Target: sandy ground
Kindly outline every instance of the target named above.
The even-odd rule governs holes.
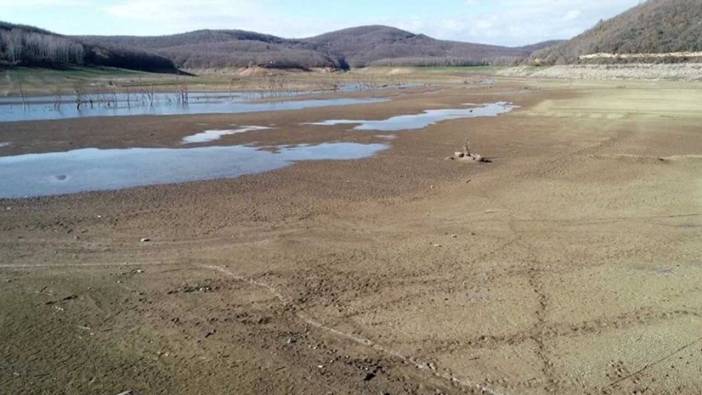
[[[635,63],[613,64],[588,64],[545,66],[541,67],[525,66],[510,67],[496,72],[500,75],[538,78],[545,79],[563,79],[570,80],[574,79],[593,80],[632,80],[636,81],[645,80],[696,81],[702,81],[702,63],[696,62],[672,63]]]
[[[11,393],[241,393],[391,393],[489,393],[493,394],[590,393],[702,393],[702,89],[670,83],[623,85],[510,80],[494,86],[418,89],[400,93],[389,103],[266,114],[92,119],[0,125],[0,141],[13,141],[0,154],[53,151],[80,147],[177,146],[183,135],[233,124],[277,125],[279,129],[225,137],[216,144],[257,143],[262,145],[327,141],[385,141],[374,133],[347,132],[348,126],[314,128],[298,124],[332,118],[377,118],[470,102],[514,101],[521,109],[500,118],[449,121],[418,132],[398,133],[390,149],[369,160],[301,163],[279,171],[236,179],[27,200],[0,200],[0,392]],[[494,161],[478,165],[444,160],[461,146],[468,133],[476,150]]]

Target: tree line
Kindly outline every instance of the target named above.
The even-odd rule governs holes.
[[[60,35],[29,26],[15,25],[0,21],[0,66],[19,66],[59,68],[85,65],[115,67],[135,70],[163,72],[177,72],[176,68],[172,61],[162,56],[140,50],[118,47],[94,45],[75,38]]]
[[[46,66],[83,65],[86,51],[82,44],[56,35],[50,35],[34,32],[30,32],[20,29],[13,29],[9,30],[0,30],[0,61],[9,65]]]

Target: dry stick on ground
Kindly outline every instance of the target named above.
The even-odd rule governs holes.
[[[81,110],[81,107],[84,102],[83,97],[83,87],[78,84],[77,83],[74,87],[74,99],[76,107],[76,110],[79,111]]]
[[[62,102],[62,94],[61,90],[57,87],[54,91],[53,100],[53,109],[56,111],[60,110]]]
[[[19,80],[18,83],[18,87],[22,103],[23,108],[27,107],[27,105],[25,93],[23,88],[23,84],[21,80]]]

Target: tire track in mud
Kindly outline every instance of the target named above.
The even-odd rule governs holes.
[[[402,353],[364,337],[345,332],[326,325],[301,311],[299,307],[292,302],[274,287],[266,283],[237,274],[221,266],[209,265],[200,265],[201,268],[215,271],[230,277],[238,281],[246,283],[254,287],[263,289],[275,297],[282,304],[292,308],[296,317],[306,324],[317,329],[328,333],[334,336],[357,344],[371,349],[392,358],[397,359],[423,372],[427,372],[433,376],[473,392],[492,395],[499,395],[500,393],[482,384],[474,383],[467,379],[457,377],[448,373],[441,372],[433,368],[434,365],[428,361],[426,362],[414,357],[405,355]]]
[[[530,331],[528,338],[532,340],[536,345],[535,355],[542,362],[541,371],[544,377],[544,389],[552,393],[558,389],[556,373],[553,368],[554,364],[549,357],[546,345],[547,335],[547,324],[546,320],[547,310],[549,303],[549,297],[544,289],[540,275],[543,270],[538,259],[538,255],[534,247],[524,240],[523,232],[517,229],[516,220],[513,213],[508,210],[508,219],[507,224],[510,231],[514,236],[514,244],[519,247],[522,247],[527,255],[525,262],[527,265],[525,276],[537,299],[537,308],[534,313],[536,320]]]
[[[702,320],[702,313],[687,310],[655,311],[647,308],[643,308],[636,311],[625,313],[615,316],[580,322],[575,324],[548,324],[544,325],[543,337],[546,341],[561,337],[572,337],[585,336],[599,333],[603,328],[624,329],[669,320],[673,320],[683,317],[694,317]],[[443,345],[430,349],[431,353],[455,352],[475,346],[487,348],[503,345],[514,345],[521,344],[532,339],[538,333],[531,329],[507,335],[495,336],[480,336],[468,339],[464,342],[446,341]]]
[[[137,267],[142,266],[146,267],[153,266],[188,266],[188,263],[180,261],[176,262],[163,261],[155,262],[141,261],[143,262],[102,262],[86,263],[64,264],[0,264],[0,270],[3,269],[57,269],[74,268],[78,269],[83,268],[89,268],[106,267],[110,268],[129,267]]]

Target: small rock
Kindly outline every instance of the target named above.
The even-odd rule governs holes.
[[[296,343],[296,339],[291,337],[289,338],[288,338],[286,342],[288,345]]]
[[[151,241],[151,239],[149,238],[141,238],[140,241],[142,243],[146,243]]]

